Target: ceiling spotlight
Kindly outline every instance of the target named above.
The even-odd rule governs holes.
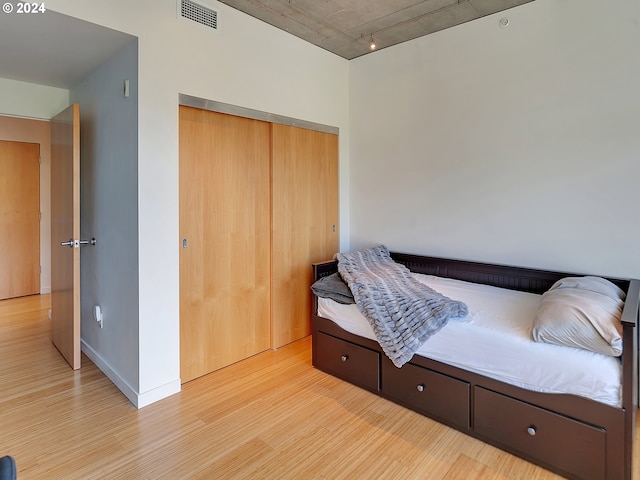
[[[369,46],[370,50],[375,50],[376,48],[376,44],[373,37],[373,34],[371,34],[370,38],[370,42]]]

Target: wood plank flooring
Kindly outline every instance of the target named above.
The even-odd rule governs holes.
[[[51,343],[47,313],[49,302],[48,295],[0,301],[0,455],[11,454],[18,461],[18,479],[305,479],[552,480],[558,476],[312,368],[310,337],[280,349],[261,354],[183,385],[183,392],[137,411],[117,389],[84,355],[82,369],[72,372]]]

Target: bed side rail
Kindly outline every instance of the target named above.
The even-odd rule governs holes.
[[[329,260],[331,261],[320,262],[312,264],[313,272],[313,280],[314,282],[319,279],[337,272],[338,270],[338,262],[335,260]]]
[[[640,332],[638,330],[637,325],[640,314],[640,280],[636,279],[631,279],[629,285],[622,314],[621,321],[623,328],[623,353],[622,357],[623,371],[623,407],[635,417],[635,412],[639,403],[638,394],[638,345]],[[635,427],[635,420],[629,427]]]
[[[640,310],[640,279],[631,279],[629,285],[621,318],[623,329],[623,355],[622,359],[623,369],[623,407],[625,411],[625,465],[629,470],[625,472],[625,478],[630,479],[631,475],[633,459],[633,444],[635,433],[637,408],[639,403],[638,394],[638,331],[637,326]]]
[[[314,282],[323,277],[328,276],[338,271],[338,262],[334,260],[324,262],[312,263],[313,281]],[[314,295],[312,295],[312,315],[317,314],[318,302],[318,298]],[[315,348],[312,350],[314,351],[313,355],[315,355]]]
[[[626,298],[622,314],[621,320],[624,326],[630,326],[634,327],[637,326],[639,312],[640,312],[640,279],[631,279],[629,282],[629,286],[627,291]]]

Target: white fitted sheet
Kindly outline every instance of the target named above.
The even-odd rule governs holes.
[[[451,299],[460,300],[468,305],[469,315],[463,318],[450,319],[447,325],[425,342],[416,354],[530,390],[548,393],[563,393],[579,395],[616,407],[621,407],[621,387],[622,371],[620,359],[576,348],[533,342],[531,334],[531,326],[535,312],[540,303],[540,295],[426,275],[414,274],[417,279]],[[355,305],[344,305],[325,298],[318,298],[318,315],[331,320],[348,332],[375,340],[375,336],[369,323]]]

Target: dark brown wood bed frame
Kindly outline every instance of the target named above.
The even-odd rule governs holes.
[[[631,480],[635,421],[638,399],[638,333],[637,329],[640,295],[640,280],[610,279],[628,293],[622,315],[623,333],[623,376],[622,407],[618,408],[575,395],[538,393],[518,387],[417,355],[400,369],[394,366],[375,341],[348,333],[332,321],[318,316],[316,298],[312,315],[313,365],[317,368],[536,464],[571,479],[590,480]],[[392,258],[415,272],[541,294],[560,278],[576,274],[486,264],[398,253],[391,253]],[[337,261],[313,264],[314,281],[337,271]]]

